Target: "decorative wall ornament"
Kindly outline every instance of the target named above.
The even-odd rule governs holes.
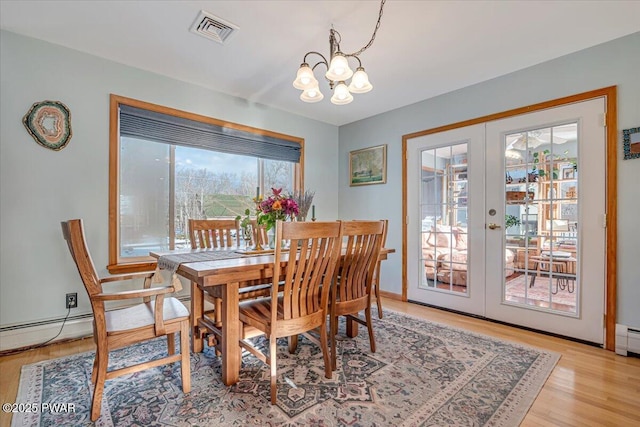
[[[637,127],[629,129],[623,129],[623,139],[624,159],[640,158],[640,127]]]
[[[70,111],[64,104],[58,101],[45,100],[45,101],[34,103],[23,118],[23,123],[29,133],[37,143],[47,148],[58,151],[65,147],[71,138],[72,135]]]

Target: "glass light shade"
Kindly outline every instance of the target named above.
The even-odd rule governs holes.
[[[363,67],[358,67],[354,75],[348,88],[350,92],[359,94],[369,92],[373,87],[369,81],[368,76]]]
[[[325,97],[320,91],[316,81],[316,85],[308,89],[305,89],[301,95],[300,94],[300,99],[305,102],[309,103],[313,103],[321,101]]]
[[[331,99],[331,103],[338,105],[344,105],[349,103],[353,101],[353,97],[350,92],[344,81],[340,81],[334,90],[334,94]]]
[[[336,52],[334,56],[331,60],[329,67],[325,75],[329,80],[336,81],[343,81],[349,79],[353,75],[353,71],[349,67],[347,59],[341,52]]]
[[[305,90],[313,87],[318,85],[318,82],[314,75],[313,71],[307,63],[302,63],[297,73],[296,79],[294,80],[293,85],[296,89]]]

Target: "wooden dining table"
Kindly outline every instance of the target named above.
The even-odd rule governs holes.
[[[241,350],[239,344],[242,328],[242,324],[239,318],[239,288],[253,286],[257,283],[273,283],[273,270],[274,257],[272,253],[260,255],[248,255],[236,252],[238,257],[208,261],[185,262],[181,263],[176,270],[176,274],[191,281],[191,300],[190,305],[191,327],[192,331],[191,342],[193,352],[202,352],[204,345],[199,326],[204,317],[204,293],[218,286],[221,296],[221,310],[220,347],[222,370],[222,380],[225,385],[232,385],[238,382],[241,362]],[[203,253],[202,249],[194,250],[180,250],[160,252],[153,251],[149,254],[157,259],[164,255]],[[395,252],[393,248],[382,248],[379,260],[386,260],[388,254]],[[348,329],[348,335],[352,336],[357,334],[357,323],[353,322]],[[211,249],[211,251],[231,251],[227,248]],[[285,257],[283,263],[288,262]]]

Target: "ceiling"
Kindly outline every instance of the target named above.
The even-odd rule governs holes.
[[[22,1],[1,0],[0,5],[0,25],[2,29],[40,39],[245,99],[249,103],[266,105],[335,125],[343,125],[499,76],[639,31],[640,1],[419,1],[388,0],[374,44],[360,57],[374,87],[370,93],[357,95],[351,104],[341,106],[331,105],[329,85],[321,77],[326,69],[320,65],[316,70],[325,99],[315,105],[299,101],[300,91],[293,88],[292,82],[305,53],[314,50],[329,56],[329,29],[333,26],[342,36],[341,48],[353,53],[369,42],[378,17],[379,1],[313,1],[309,0],[287,1],[120,1],[76,0]],[[222,45],[188,31],[202,9],[239,27],[238,32]]]

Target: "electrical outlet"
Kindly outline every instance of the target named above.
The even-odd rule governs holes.
[[[66,296],[66,308],[68,309],[73,308],[77,308],[77,303],[78,305],[77,298],[77,293],[67,293]]]

